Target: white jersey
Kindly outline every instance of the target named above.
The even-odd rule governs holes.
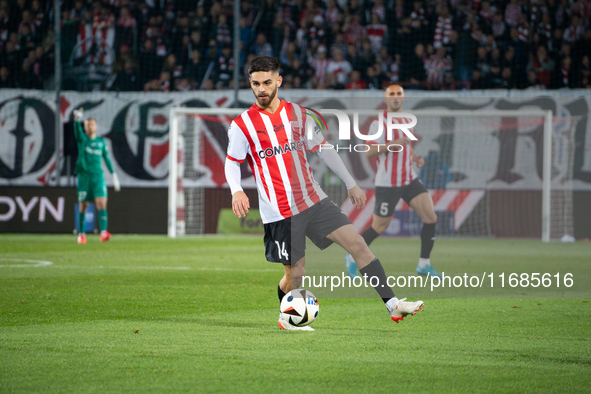
[[[386,187],[398,187],[405,186],[414,180],[417,176],[412,167],[412,148],[409,142],[401,152],[391,152],[380,154],[377,158],[378,165],[375,180],[375,186]],[[399,129],[393,129],[392,139],[387,139],[387,113],[384,111],[384,122],[382,135],[378,139],[367,142],[371,143],[382,144],[401,138],[406,138],[405,134]],[[377,134],[379,124],[379,120],[377,119],[370,125],[369,134]],[[408,124],[412,120],[408,118],[392,118],[394,124]],[[412,127],[408,130],[412,133]]]
[[[228,132],[229,141],[227,155],[227,159],[242,163],[246,159],[255,178],[259,197],[259,207],[263,223],[270,223],[285,219],[305,210],[327,197],[314,178],[305,151],[313,152],[326,142],[315,120],[305,109],[296,104],[281,100],[279,107],[273,114],[263,110],[255,104],[233,121]],[[306,137],[307,122],[311,122],[314,130],[311,140]]]

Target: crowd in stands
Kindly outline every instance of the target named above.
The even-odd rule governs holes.
[[[591,0],[241,0],[239,15],[235,15],[232,0],[61,0],[61,57],[64,68],[64,89],[90,89],[68,78],[68,70],[83,70],[83,76],[98,75],[99,84],[91,88],[118,91],[178,91],[232,89],[234,68],[238,67],[241,89],[248,86],[248,63],[256,56],[265,55],[277,57],[282,62],[283,88],[342,89],[379,89],[389,82],[398,82],[407,88],[443,90],[468,89],[538,89],[591,88]],[[53,1],[33,0],[0,0],[0,88],[41,89],[53,75],[55,49]],[[239,18],[239,59],[233,57],[234,18]]]

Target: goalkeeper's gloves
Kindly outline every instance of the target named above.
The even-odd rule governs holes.
[[[82,119],[83,115],[83,110],[84,109],[80,108],[73,111],[74,119],[76,121],[80,121]]]
[[[120,183],[118,177],[116,173],[113,173],[112,176],[114,188],[115,192],[119,192],[121,189]]]

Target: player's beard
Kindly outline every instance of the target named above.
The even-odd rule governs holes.
[[[278,87],[276,87],[270,95],[264,98],[262,98],[255,94],[258,103],[261,108],[265,108],[269,106],[276,96],[278,91]]]

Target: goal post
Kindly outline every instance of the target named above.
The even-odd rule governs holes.
[[[536,154],[541,154],[540,186],[528,184],[527,191],[541,194],[541,202],[536,215],[535,226],[541,226],[541,240],[546,242],[572,232],[572,190],[562,190],[559,198],[553,203],[554,192],[552,180],[553,168],[553,114],[551,110],[520,110],[405,110],[417,117],[416,134],[429,137],[431,145],[442,151],[452,149],[446,139],[451,135],[457,139],[466,139],[451,152],[442,152],[449,156],[454,155],[456,162],[450,168],[450,172],[462,166],[468,168],[486,165],[486,160],[480,159],[490,156],[490,150],[499,150],[499,138],[495,137],[507,123],[514,128],[525,127],[540,129],[540,139],[534,142],[543,146]],[[227,130],[231,121],[246,110],[235,108],[202,108],[174,107],[170,109],[169,128],[169,177],[168,210],[168,236],[172,238],[192,234],[203,234],[207,203],[203,189],[224,187],[221,177],[226,148],[220,130]],[[455,234],[465,236],[490,236],[495,234],[490,231],[490,208],[487,194],[504,189],[499,180],[494,187],[489,187],[486,179],[482,179],[480,187],[469,186],[465,189],[477,189],[468,198],[479,196],[484,199],[481,217],[473,220],[479,231],[466,230]],[[534,194],[523,193],[518,204],[507,197],[496,202],[508,212],[529,206],[527,199]],[[375,109],[341,110],[347,114],[352,124],[355,112],[359,115],[359,126],[363,119],[375,118],[380,111]],[[463,193],[461,180],[454,179],[445,186],[450,196],[444,195],[443,200]],[[430,134],[433,128],[445,129],[449,119],[455,119],[451,123],[449,134],[444,131],[437,138]],[[414,151],[425,156],[433,151],[420,150],[429,143],[420,140]],[[533,157],[524,166],[533,167],[539,165],[540,158]],[[372,182],[357,182],[368,190],[372,188]],[[510,236],[523,236],[518,228]],[[329,118],[337,118],[332,115],[324,115],[331,130]],[[353,164],[344,158],[350,169]],[[328,141],[336,145],[342,141]],[[559,224],[562,228],[552,229]],[[455,212],[456,220],[460,214]]]
[[[221,122],[223,116],[237,117],[246,109],[228,108],[204,108],[182,107],[171,107],[169,114],[169,169],[168,192],[168,236],[172,238],[187,235],[186,221],[187,215],[191,215],[192,211],[186,212],[185,207],[185,191],[186,175],[184,171],[185,158],[193,162],[200,160],[200,150],[199,137],[204,130],[193,122],[187,122],[188,119],[196,119],[202,116],[219,117]],[[191,141],[197,141],[197,145],[191,144],[191,157],[186,157],[187,147],[183,135],[192,135]],[[195,212],[197,216],[204,216],[203,207],[197,207],[202,212]],[[200,229],[192,233],[199,234],[204,232]],[[202,189],[205,185],[196,187]]]

